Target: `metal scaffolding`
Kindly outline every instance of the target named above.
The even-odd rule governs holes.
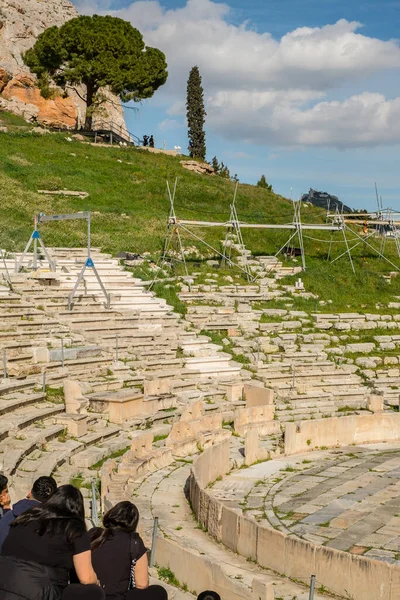
[[[164,245],[159,266],[161,271],[167,260],[178,261],[184,265],[186,278],[189,278],[182,238],[180,231],[184,232],[203,244],[221,258],[221,264],[236,268],[243,273],[249,281],[254,281],[258,278],[257,274],[253,273],[247,257],[242,233],[242,229],[277,230],[287,230],[292,232],[289,238],[276,254],[277,257],[297,236],[299,245],[303,269],[306,269],[303,231],[315,231],[342,232],[347,244],[344,223],[319,224],[301,223],[301,201],[293,202],[294,215],[292,222],[283,224],[261,223],[249,223],[240,221],[236,206],[238,184],[236,184],[232,203],[230,207],[230,215],[227,221],[206,221],[182,219],[177,217],[175,209],[175,201],[177,186],[176,179],[172,194],[168,180],[167,187],[170,203],[170,210],[168,218]],[[224,228],[226,232],[222,252],[201,238],[192,228]],[[237,241],[237,246],[242,252],[242,264],[232,258],[233,240],[234,235]],[[169,255],[172,246],[174,250],[174,256]],[[159,278],[158,277],[152,282],[152,286]]]
[[[78,287],[82,283],[86,269],[93,269],[94,273],[106,300],[106,307],[110,309],[110,296],[107,292],[93,261],[91,257],[91,213],[86,211],[70,214],[46,215],[42,213],[34,217],[34,230],[27,245],[16,266],[16,274],[20,271],[30,248],[33,242],[33,268],[36,270],[38,266],[37,262],[38,258],[37,256],[38,244],[39,244],[48,262],[51,271],[56,271],[56,264],[50,256],[42,240],[37,226],[41,223],[79,219],[87,221],[87,258],[80,272],[73,289],[68,296],[68,309],[72,310],[73,298],[75,297]]]

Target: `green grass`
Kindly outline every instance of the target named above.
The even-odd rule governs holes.
[[[172,572],[170,568],[166,567],[161,567],[157,566],[156,569],[157,567],[158,578],[165,581],[169,584],[176,587],[180,587],[180,583],[173,572]]]
[[[48,386],[46,386],[46,400],[53,403],[58,404],[63,404],[64,402],[64,391],[63,386],[59,387],[60,388],[55,388]]]
[[[85,478],[84,478],[83,474],[79,473],[76,476],[71,478],[69,483],[79,489],[82,487],[83,483]]]
[[[154,436],[153,441],[153,443],[155,443],[159,441],[165,440],[168,436],[168,434],[164,434],[162,435],[158,435]]]
[[[89,470],[98,470],[103,466],[105,462],[109,460],[118,458],[124,455],[130,448],[130,446],[124,448],[109,455],[99,461],[91,466]]]
[[[0,246],[8,251],[22,250],[32,233],[33,214],[40,212],[50,214],[92,210],[92,244],[113,255],[121,251],[142,252],[149,251],[157,261],[163,245],[169,205],[165,181],[179,179],[175,206],[178,218],[223,221],[228,218],[235,184],[220,177],[199,176],[182,168],[179,158],[159,154],[155,155],[136,148],[96,147],[76,141],[67,142],[68,133],[39,135],[19,117],[0,112],[0,118],[9,128],[9,133],[0,133]],[[378,260],[367,246],[360,244],[353,252],[356,277],[352,274],[348,258],[344,257],[332,265],[326,260],[330,235],[324,232],[317,232],[305,237],[307,271],[301,275],[307,290],[332,303],[321,306],[317,300],[294,299],[292,308],[309,312],[360,311],[375,312],[377,301],[384,306],[400,293],[400,277],[394,278],[390,284],[381,276],[395,269],[384,261]],[[256,223],[287,223],[292,221],[292,201],[255,186],[239,184],[236,206],[240,220]],[[60,221],[41,225],[41,233],[45,244],[71,247],[86,245],[86,225],[80,221]],[[288,239],[288,231],[271,230],[267,237],[262,230],[243,230],[244,242],[254,255],[275,253]],[[234,271],[213,269],[193,255],[188,264],[189,271],[200,271],[199,282],[203,281],[209,272],[218,273],[218,282],[222,283],[226,274],[234,275]],[[176,287],[158,283],[154,288],[179,314],[185,314],[186,308],[179,300]],[[195,229],[197,235],[219,250],[225,234],[224,228]],[[38,195],[37,189],[88,191],[87,199]],[[325,211],[310,206],[303,213],[304,222],[325,222]],[[213,253],[181,230],[184,246],[198,247],[204,259],[213,257]],[[338,232],[334,237],[332,257],[338,256],[344,249],[343,239]],[[395,264],[400,264],[393,240],[387,239],[387,255]],[[283,284],[293,285],[295,278],[289,276],[283,280]],[[285,265],[301,264],[292,260],[281,257]],[[153,279],[155,273],[148,269],[143,278]],[[380,239],[371,242],[374,247],[380,248]],[[272,308],[280,302],[270,302]]]
[[[95,147],[75,141],[65,141],[69,134],[50,134],[41,136],[24,129],[0,134],[0,190],[2,225],[0,242],[7,250],[22,249],[30,235],[34,212],[55,213],[88,210],[93,212],[92,244],[114,254],[124,250],[138,252],[162,250],[169,205],[165,182],[179,177],[175,211],[181,218],[212,219],[227,220],[235,186],[232,182],[218,177],[203,177],[183,169],[180,163],[181,159],[160,154],[156,155],[134,148],[113,148]],[[240,216],[255,222],[268,219],[280,223],[291,216],[292,211],[290,201],[250,185],[239,185],[237,207]],[[86,231],[83,223],[77,222],[43,224],[41,229],[44,242],[50,245],[70,246],[85,245]],[[90,194],[85,200],[60,196],[49,197],[37,194],[37,190],[46,188],[86,191]],[[265,237],[250,231],[247,242],[257,252],[265,252],[269,243]],[[225,233],[224,229],[198,230],[199,236],[218,246]],[[0,120],[14,120],[11,116],[5,119],[0,112]],[[191,246],[198,245],[192,238],[188,238]],[[322,216],[322,212],[316,209],[316,213]]]

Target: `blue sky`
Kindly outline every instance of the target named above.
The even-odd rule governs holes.
[[[277,192],[289,197],[292,186],[295,198],[311,187],[338,195],[347,204],[355,208],[376,208],[374,181],[378,183],[385,205],[400,210],[398,169],[396,163],[400,142],[400,48],[396,37],[400,28],[400,0],[363,1],[355,0],[229,0],[225,3],[209,0],[72,0],[83,13],[108,12],[129,20],[143,33],[146,43],[160,48],[166,53],[170,75],[168,83],[149,100],[139,105],[137,111],[125,110],[128,129],[137,135],[154,134],[157,146],[187,146],[184,106],[186,81],[190,67],[198,63],[202,74],[208,115],[206,126],[208,160],[216,155],[244,182],[255,183],[263,172]]]

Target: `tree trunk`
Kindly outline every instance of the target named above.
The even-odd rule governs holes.
[[[96,92],[93,85],[90,81],[86,83],[87,90],[86,99],[86,108],[85,123],[84,128],[87,132],[92,130],[93,115],[91,108],[92,109],[94,98]]]

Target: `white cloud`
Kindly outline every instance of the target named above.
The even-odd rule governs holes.
[[[175,130],[184,127],[183,123],[175,119],[164,119],[158,126],[161,131],[171,130]]]
[[[239,151],[235,152],[224,152],[224,157],[243,160],[252,159],[256,158],[254,156],[242,151]]]
[[[331,101],[328,95],[345,85],[350,86],[378,72],[390,69],[400,69],[400,47],[396,41],[385,41],[361,35],[359,23],[341,20],[334,24],[318,28],[303,27],[288,33],[278,41],[268,33],[257,33],[246,25],[234,26],[229,21],[229,6],[207,0],[188,0],[184,8],[166,9],[156,0],[139,0],[118,11],[109,11],[109,0],[75,0],[77,6],[87,12],[94,12],[97,1],[97,11],[108,12],[128,20],[142,31],[147,44],[158,47],[166,53],[169,70],[169,79],[165,87],[156,93],[170,106],[166,113],[172,117],[183,115],[186,80],[191,67],[197,63],[202,74],[206,95],[208,129],[232,140],[243,140],[262,144],[349,147],[400,142],[400,99],[388,100],[380,94],[364,93],[353,95],[342,101]]]

